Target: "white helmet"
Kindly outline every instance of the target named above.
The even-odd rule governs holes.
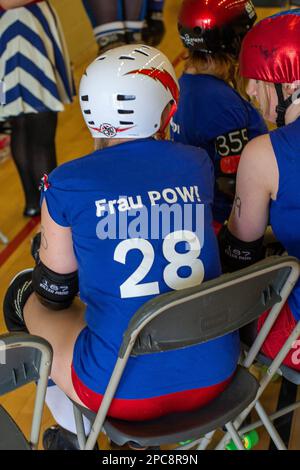
[[[173,103],[172,109],[169,116],[168,122],[176,110],[179,96],[179,85],[173,68],[167,57],[155,48],[143,45],[127,45],[108,50],[89,65],[81,80],[79,93],[82,112],[87,125],[94,138],[145,138],[153,135],[160,130],[162,112],[169,103]]]

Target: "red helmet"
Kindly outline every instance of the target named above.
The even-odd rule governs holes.
[[[245,0],[183,0],[178,20],[178,27],[181,38],[185,47],[193,50],[211,54],[223,51],[234,55],[238,55],[242,39],[251,28],[257,18],[255,10],[251,1]]]
[[[292,83],[300,80],[300,9],[285,12],[272,16],[261,21],[248,33],[243,42],[240,57],[240,67],[241,75],[245,77],[277,84]]]

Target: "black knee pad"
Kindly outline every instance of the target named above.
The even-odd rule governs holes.
[[[20,272],[12,281],[6,293],[3,304],[3,308],[5,323],[8,331],[13,332],[21,331],[29,333],[28,332],[26,325],[24,321],[23,312],[24,307],[29,297],[34,291],[32,284],[32,269]]]

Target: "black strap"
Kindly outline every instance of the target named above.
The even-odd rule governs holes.
[[[277,127],[283,127],[285,124],[285,115],[288,108],[292,103],[292,96],[286,99],[284,99],[282,84],[275,84],[275,88],[277,93],[278,99],[278,106],[276,107],[277,117],[276,121]]]

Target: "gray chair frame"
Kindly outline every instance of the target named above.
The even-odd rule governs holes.
[[[287,257],[272,257],[241,271],[225,275],[196,287],[164,294],[144,304],[132,318],[125,333],[116,363],[97,415],[74,404],[74,413],[80,447],[87,450],[93,449],[101,429],[110,437],[113,420],[107,417],[107,413],[125,368],[130,355],[147,354],[154,352],[176,349],[202,343],[237,330],[255,320],[267,309],[272,309],[269,316],[275,320],[298,278],[300,273],[298,259]],[[227,428],[229,439],[233,439],[239,450],[244,448],[237,430],[240,426],[240,422],[236,420],[223,423]],[[212,426],[205,437],[179,448],[188,449],[198,444],[198,449],[205,449],[216,428]],[[93,423],[91,431],[86,441],[83,424],[82,413],[90,418]],[[248,369],[260,347],[257,351],[250,352],[243,366]],[[258,393],[244,410],[252,409],[257,404]],[[259,336],[261,343],[266,327],[264,327]],[[267,385],[260,384],[262,392]],[[271,327],[271,319],[265,325]],[[243,416],[244,411],[235,416]],[[258,403],[257,408],[263,414]]]
[[[270,367],[274,361],[260,353],[256,356],[255,361],[268,367],[267,372],[266,372],[272,379],[275,374],[280,374],[283,378],[296,385],[300,385],[300,372],[299,372],[281,364],[278,369],[274,372],[275,368],[271,369]],[[282,408],[271,414],[267,416],[269,417],[265,421],[272,430],[273,432],[272,422],[281,417],[293,412],[300,407],[300,399],[294,403]],[[245,434],[266,424],[262,420],[258,420],[248,425],[244,426],[239,430],[240,434]],[[280,448],[281,443],[280,441],[280,445],[275,439],[275,445],[278,450],[286,450],[284,443],[284,448]],[[247,347],[244,349],[248,352],[249,348]],[[273,427],[276,429],[276,426]],[[298,329],[299,332],[299,326]]]
[[[266,376],[260,382],[259,396],[261,396],[266,387],[271,381],[275,374],[278,374],[295,385],[300,385],[300,372],[283,365],[282,363],[287,354],[290,350],[295,340],[299,338],[300,334],[300,321],[298,322],[290,336],[277,355],[273,360],[269,358],[260,352],[253,358],[258,346],[256,343],[259,343],[267,337],[269,331],[277,317],[277,314],[275,318],[267,319],[268,323],[265,330],[266,334],[263,334],[261,338],[257,337],[250,349],[248,345],[241,345],[246,355],[246,359],[242,365],[251,367],[252,364],[257,362],[267,366]],[[278,410],[270,415],[266,415],[262,410],[263,418],[243,427],[239,429],[240,434],[245,434],[254,429],[265,426],[269,433],[275,445],[278,450],[288,450],[278,434],[275,427],[271,422],[294,411],[300,407],[300,399],[294,403]],[[227,434],[216,449],[221,449],[228,441],[229,436]],[[243,415],[235,423],[236,426],[240,427],[240,420],[244,421],[247,416]],[[260,409],[262,408],[260,404]]]
[[[6,411],[0,405],[0,449],[21,450],[37,449],[41,426],[42,417],[48,381],[52,363],[52,349],[49,343],[42,338],[24,333],[11,333],[0,335],[0,396],[17,389],[31,382],[37,382],[35,402],[29,443],[20,430]],[[1,434],[5,429],[5,435]]]
[[[233,423],[241,435],[262,425],[264,425],[278,450],[287,450],[285,445],[272,422],[279,417],[291,412],[300,407],[300,400],[293,404],[278,411],[272,415],[268,416],[259,401],[260,398],[276,373],[280,373],[288,380],[296,384],[300,384],[300,373],[281,364],[291,349],[293,344],[300,336],[300,320],[296,325],[291,334],[275,358],[271,360],[259,352],[263,344],[276,320],[289,294],[298,280],[297,273],[297,266],[294,268],[288,282],[284,289],[281,302],[273,307],[259,334],[252,345],[250,349],[243,347],[246,352],[246,358],[241,364],[248,369],[256,362],[261,362],[268,365],[267,371],[263,378],[260,380],[257,400],[244,410]],[[242,424],[254,407],[261,419],[242,428]],[[231,438],[227,433],[219,443],[215,449],[220,450],[225,448]],[[207,436],[207,442],[210,442],[213,434]],[[298,260],[298,273],[300,264]],[[289,257],[283,257],[284,260]]]

